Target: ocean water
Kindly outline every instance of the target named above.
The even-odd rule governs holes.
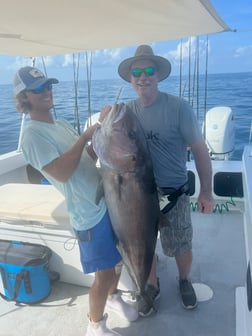
[[[249,143],[252,120],[252,73],[237,73],[235,74],[209,74],[207,80],[207,85],[204,76],[200,76],[198,83],[194,84],[192,80],[184,77],[181,82],[179,77],[174,76],[167,79],[159,84],[160,90],[166,92],[176,95],[180,94],[192,104],[200,124],[202,124],[205,112],[211,108],[217,106],[229,106],[232,110],[234,117],[235,139],[235,149],[230,159],[237,160],[241,159],[244,146]],[[118,101],[126,101],[135,98],[136,94],[130,85],[119,79],[114,79],[110,80],[93,80],[89,91],[86,81],[80,81],[77,88],[72,82],[61,82],[54,86],[54,113],[57,118],[64,118],[71,122],[73,125],[78,126],[78,119],[80,122],[80,129],[82,128],[89,114],[97,112],[105,105],[112,104],[118,99]],[[0,155],[17,149],[22,116],[15,108],[15,102],[11,85],[0,85]]]

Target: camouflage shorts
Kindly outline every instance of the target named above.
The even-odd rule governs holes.
[[[184,194],[182,194],[178,199],[176,204],[169,212],[164,215],[164,220],[160,229],[160,238],[163,251],[165,255],[170,256],[175,256],[180,255],[192,249],[192,240],[193,232],[191,220],[190,207],[190,197]]]

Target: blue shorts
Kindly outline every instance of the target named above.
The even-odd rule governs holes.
[[[108,213],[107,211],[104,216],[100,222],[94,227],[88,230],[82,231],[75,231],[78,241],[80,252],[80,257],[82,266],[84,273],[92,273],[97,271],[114,268],[122,259],[116,247],[115,238]]]

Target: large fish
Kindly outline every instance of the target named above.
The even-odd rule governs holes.
[[[118,241],[118,248],[122,256],[124,262],[136,286],[138,293],[146,298],[145,287],[151,268],[152,261],[155,251],[159,218],[160,211],[150,156],[143,131],[135,114],[124,104],[116,104],[103,122],[101,127],[96,130],[93,136],[93,147],[100,161],[105,196],[108,209],[114,231]]]

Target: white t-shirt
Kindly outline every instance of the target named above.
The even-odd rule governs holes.
[[[101,177],[93,159],[90,157],[85,148],[84,149],[78,166],[70,178],[65,183],[59,182],[42,170],[44,166],[48,164],[72,147],[78,139],[78,135],[69,123],[63,120],[55,120],[53,124],[38,121],[30,120],[25,127],[22,139],[22,148],[25,159],[35,168],[42,172],[46,179],[58,189],[65,197],[70,218],[71,224],[75,230],[86,230],[95,226],[102,218],[106,211],[106,204],[103,196],[97,203],[97,192],[101,185]]]

